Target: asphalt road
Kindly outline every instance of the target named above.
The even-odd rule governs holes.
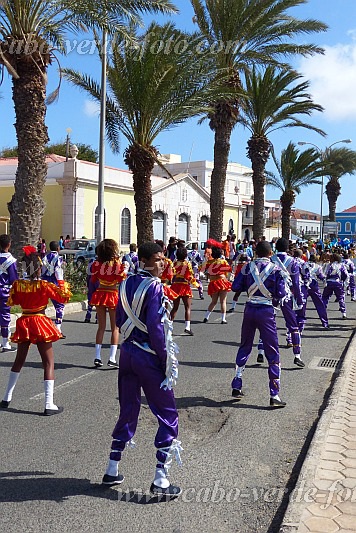
[[[287,403],[286,409],[270,410],[266,364],[256,365],[256,350],[251,356],[244,375],[244,401],[232,401],[230,385],[234,372],[234,361],[239,341],[243,304],[238,304],[235,313],[228,316],[228,325],[220,325],[220,312],[212,314],[209,325],[201,323],[209,299],[193,301],[192,327],[195,337],[185,336],[182,308],[173,330],[180,348],[180,375],[176,393],[180,417],[180,437],[183,448],[183,468],[173,465],[170,479],[184,488],[180,499],[169,502],[159,502],[149,497],[148,490],[153,477],[155,464],[153,440],[156,430],[156,421],[143,400],[138,430],[135,437],[136,449],[126,449],[120,468],[126,480],[119,488],[103,490],[100,483],[106,467],[113,429],[118,413],[117,390],[117,370],[105,367],[93,369],[95,324],[83,324],[84,313],[68,315],[63,326],[67,338],[55,344],[56,372],[55,401],[66,408],[62,415],[43,418],[43,392],[41,364],[35,348],[31,348],[27,363],[19,379],[10,408],[0,412],[1,444],[0,503],[0,530],[6,532],[152,532],[181,533],[202,532],[276,533],[323,405],[327,398],[334,374],[317,366],[321,358],[341,359],[353,332],[356,313],[356,304],[347,297],[348,320],[342,320],[335,303],[330,304],[330,330],[324,331],[310,306],[308,312],[309,319],[303,338],[303,358],[308,366],[301,370],[293,364],[292,351],[285,348],[283,322],[279,315],[282,368],[281,396]],[[4,391],[14,354],[0,354],[0,394]],[[102,355],[105,362],[110,350],[106,347]]]

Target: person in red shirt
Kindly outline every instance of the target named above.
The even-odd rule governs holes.
[[[194,336],[190,326],[191,304],[193,293],[192,295],[191,285],[198,287],[190,261],[186,259],[188,253],[186,247],[179,247],[176,252],[177,259],[173,265],[175,273],[173,279],[171,290],[175,292],[178,296],[174,301],[173,308],[171,314],[171,319],[173,322],[177,313],[181,298],[185,308],[185,328],[184,332],[191,336]]]
[[[98,328],[96,336],[95,353],[94,366],[99,367],[103,366],[101,358],[101,351],[103,338],[106,327],[106,310],[108,310],[110,320],[111,332],[110,353],[108,366],[119,368],[116,360],[116,356],[119,339],[119,332],[116,323],[116,308],[118,301],[118,285],[126,277],[125,268],[119,259],[119,251],[117,241],[110,239],[105,239],[98,244],[96,249],[97,259],[91,266],[92,284],[99,283],[98,288],[94,291],[89,304],[96,307],[98,323]]]
[[[62,338],[62,334],[49,318],[44,314],[49,299],[54,299],[62,303],[67,303],[71,296],[68,283],[64,282],[59,286],[47,281],[40,279],[41,274],[42,262],[35,248],[27,245],[24,249],[25,255],[22,260],[25,269],[26,279],[15,280],[10,291],[8,306],[18,305],[22,306],[22,316],[17,319],[15,331],[11,339],[13,343],[18,343],[18,347],[16,357],[10,373],[8,384],[4,398],[0,405],[4,409],[8,408],[21,370],[25,362],[31,343],[36,344],[41,357],[44,371],[45,406],[44,415],[48,416],[60,413],[64,410],[53,403],[54,378],[54,357],[52,343]]]
[[[220,299],[221,311],[221,323],[226,325],[226,306],[227,294],[231,289],[231,283],[227,278],[228,273],[232,271],[232,267],[228,264],[227,260],[222,257],[222,245],[216,241],[210,240],[206,242],[210,248],[211,245],[212,254],[212,258],[204,263],[202,266],[201,271],[206,273],[209,277],[208,294],[212,299],[205,316],[203,322],[207,323],[212,311],[213,311],[219,299]]]

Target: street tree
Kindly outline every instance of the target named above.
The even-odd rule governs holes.
[[[300,117],[304,115],[310,116],[314,111],[323,111],[322,107],[312,101],[311,95],[307,93],[310,84],[306,81],[300,81],[303,76],[292,70],[282,70],[269,66],[262,73],[254,67],[251,73],[247,73],[245,77],[246,93],[240,105],[240,114],[237,120],[250,132],[251,136],[248,141],[247,154],[252,164],[252,172],[254,204],[253,213],[253,236],[256,240],[264,235],[264,213],[266,174],[266,167],[271,151],[272,144],[269,138],[271,133],[282,128],[301,127],[313,130],[325,136],[322,130],[302,121]]]
[[[106,129],[108,138],[114,151],[118,151],[120,146],[120,133],[128,140],[128,146],[124,153],[124,160],[133,175],[134,198],[136,210],[137,240],[138,244],[153,239],[153,223],[151,173],[155,164],[161,165],[158,150],[154,144],[159,134],[182,123],[190,117],[205,114],[211,109],[210,103],[213,99],[226,93],[215,79],[215,72],[211,65],[209,54],[204,53],[196,54],[196,37],[176,29],[172,22],[161,26],[153,22],[141,38],[135,29],[133,37],[137,45],[132,47],[118,45],[114,48],[107,67],[108,90],[106,120]],[[100,98],[100,85],[90,77],[66,68],[63,73],[73,83],[90,94],[97,102]],[[149,42],[151,35],[155,36],[156,44]],[[169,54],[166,48],[169,44]]]
[[[267,184],[273,186],[281,191],[280,202],[281,208],[282,238],[290,239],[292,205],[295,203],[296,196],[301,193],[301,188],[314,184],[321,184],[320,178],[323,174],[324,166],[320,158],[318,151],[312,148],[300,152],[294,143],[290,142],[286,148],[282,150],[280,159],[279,161],[272,149],[272,157],[277,169],[277,174],[270,172],[266,173]]]
[[[242,73],[250,70],[252,65],[260,64],[285,64],[292,56],[299,55],[306,56],[322,52],[322,48],[301,41],[300,37],[312,33],[325,31],[328,27],[319,21],[310,19],[300,20],[290,10],[307,3],[307,0],[238,0],[191,0],[195,13],[194,20],[198,25],[207,46],[215,56],[215,68],[220,71],[225,69],[227,77],[227,85],[236,91],[236,96],[215,100],[212,112],[208,115],[210,127],[214,133],[214,166],[211,177],[211,203],[210,237],[221,241],[223,229],[224,193],[227,167],[229,159],[231,135],[238,120],[241,102],[239,97]],[[298,37],[298,42],[293,41]]]
[[[356,172],[356,151],[343,147],[339,147],[337,148],[331,148],[326,151],[323,156],[323,160],[325,164],[325,173],[328,177],[328,181],[326,185],[326,192],[329,208],[329,221],[336,222],[336,210],[337,200],[341,193],[341,188],[340,179],[347,174],[354,175]]]
[[[10,229],[14,254],[18,255],[24,245],[37,243],[40,233],[40,226],[45,207],[43,192],[47,171],[45,157],[45,147],[48,141],[48,135],[45,123],[47,70],[55,59],[57,53],[62,54],[66,52],[64,38],[67,31],[76,33],[95,28],[101,28],[110,32],[126,33],[127,22],[139,20],[140,11],[171,12],[176,10],[170,0],[122,0],[118,1],[108,0],[1,0],[0,5],[0,65],[8,71],[12,77],[15,124],[18,147],[18,165],[15,182],[15,192],[8,206],[10,217]]]

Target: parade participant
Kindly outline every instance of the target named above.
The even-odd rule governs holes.
[[[178,415],[172,388],[176,383],[178,372],[176,354],[178,350],[172,339],[172,324],[169,318],[169,303],[164,296],[162,285],[158,279],[162,274],[164,266],[162,249],[157,243],[147,242],[139,247],[138,254],[141,268],[135,276],[128,277],[120,286],[120,297],[117,309],[117,324],[121,331],[122,339],[118,382],[120,410],[119,418],[112,434],[113,438],[108,466],[103,479],[103,485],[116,485],[122,483],[124,477],[118,472],[118,465],[126,445],[131,442],[136,430],[141,402],[141,386],[153,413],[157,418],[159,426],[155,440],[157,464],[154,479],[150,489],[151,493],[169,498],[177,496],[182,492],[179,487],[171,485],[168,478],[168,470],[171,465],[173,454],[180,461],[180,443],[177,439],[178,435]]]
[[[18,277],[16,264],[16,260],[9,251],[11,244],[10,236],[6,234],[2,234],[0,237],[0,323],[2,340],[1,347],[3,352],[9,352],[16,351],[16,348],[12,347],[9,341],[10,333],[10,323],[11,321],[10,308],[7,303],[11,286]]]
[[[247,254],[240,254],[239,258],[238,259],[238,263],[235,268],[234,275],[234,279],[237,279],[236,278],[243,268],[250,260]],[[235,292],[233,299],[231,306],[231,307],[228,311],[228,313],[232,313],[235,310],[239,296],[239,294]]]
[[[230,248],[231,236],[229,235],[228,234],[226,238],[222,243],[222,251],[225,258],[228,262],[230,255]]]
[[[164,269],[160,277],[162,283],[165,296],[171,301],[175,300],[178,296],[171,288],[171,284],[174,276],[174,270],[173,263],[168,257],[164,257]],[[164,252],[165,247],[162,240],[155,240],[156,244],[158,244]]]
[[[202,266],[201,271],[207,274],[209,278],[208,293],[212,300],[209,306],[204,319],[203,322],[207,323],[211,314],[211,313],[220,299],[221,311],[221,324],[227,324],[226,317],[226,306],[227,294],[231,289],[231,283],[227,278],[228,273],[231,272],[232,268],[225,259],[221,257],[222,251],[221,247],[222,245],[213,239],[209,239],[206,244],[211,248],[212,258],[204,263]]]
[[[110,239],[105,239],[100,242],[96,248],[97,258],[93,263],[91,268],[92,276],[92,284],[99,282],[99,285],[93,294],[90,301],[90,305],[95,306],[98,320],[98,328],[96,337],[94,366],[99,367],[103,366],[101,355],[102,342],[106,327],[106,310],[108,310],[110,321],[111,333],[110,354],[107,366],[119,368],[116,360],[116,356],[119,339],[119,332],[117,327],[115,314],[118,301],[118,285],[126,277],[124,265],[119,261],[119,251],[117,241]]]
[[[174,275],[171,290],[177,294],[177,297],[174,301],[173,308],[171,312],[170,318],[173,322],[178,310],[181,298],[185,308],[185,327],[184,332],[191,336],[193,336],[190,323],[192,294],[191,285],[198,287],[191,264],[187,259],[187,248],[178,247],[176,254],[177,260],[173,263],[174,271]]]
[[[68,284],[64,282],[61,287],[40,279],[42,262],[35,248],[29,245],[23,248],[25,255],[22,259],[26,275],[26,279],[14,281],[8,301],[8,305],[22,305],[22,316],[17,319],[15,332],[12,337],[12,341],[18,343],[17,354],[10,373],[8,384],[4,398],[1,404],[1,408],[7,408],[12,400],[12,395],[28,353],[31,343],[36,345],[41,357],[44,371],[45,406],[44,415],[49,416],[61,413],[64,409],[55,405],[53,400],[54,380],[54,359],[52,343],[61,338],[61,334],[50,319],[44,314],[49,298],[64,303],[69,301],[71,295]]]
[[[284,238],[279,238],[276,243],[276,249],[277,253],[270,258],[281,270],[285,280],[290,286],[292,293],[292,298],[284,299],[281,305],[281,309],[285,320],[287,331],[287,347],[293,347],[294,360],[294,364],[302,368],[306,365],[301,359],[301,338],[295,310],[300,309],[304,302],[301,290],[300,282],[299,267],[294,258],[287,255],[289,244],[288,240]]]
[[[95,257],[90,260],[88,264],[87,271],[87,298],[88,302],[87,309],[84,321],[86,323],[90,323],[93,307],[90,303],[92,297],[94,292],[99,287],[99,283],[98,279],[95,283],[93,283],[92,268],[93,264],[96,260],[97,258]],[[96,316],[95,323],[97,323],[97,314]]]
[[[303,258],[306,257],[301,248],[296,248],[293,252],[293,256],[296,262],[299,267],[299,274],[300,288],[304,303],[300,309],[296,310],[296,316],[300,334],[303,332],[306,322],[306,302],[308,294],[308,288],[310,280],[310,277],[308,269],[305,269],[304,266],[307,260]]]
[[[187,257],[191,264],[194,274],[195,279],[198,285],[198,291],[200,299],[204,299],[203,291],[203,287],[202,283],[200,279],[200,273],[199,266],[203,264],[203,259],[200,254],[198,250],[198,243],[192,243],[192,250],[189,252]]]
[[[130,250],[129,253],[124,255],[122,259],[122,261],[125,266],[127,274],[132,274],[136,273],[138,266],[138,260],[137,251],[136,253],[137,248],[136,244],[132,243],[131,243],[129,247]]]
[[[257,259],[247,264],[243,271],[238,274],[233,283],[232,290],[238,293],[247,292],[248,299],[245,308],[241,332],[241,342],[236,359],[236,374],[232,382],[232,396],[237,399],[241,399],[244,395],[242,391],[242,375],[252,350],[256,329],[258,329],[263,343],[266,357],[268,361],[268,368],[270,395],[270,406],[274,408],[282,408],[287,404],[280,399],[280,358],[274,306],[283,301],[288,295],[289,290],[280,270],[270,259],[272,252],[270,244],[266,241],[260,241],[256,247]]]
[[[50,252],[44,256],[42,262],[43,262],[41,278],[60,287],[63,286],[64,281],[63,268],[63,258],[58,254],[59,250],[59,243],[56,241],[51,241],[49,246],[50,248]],[[57,328],[61,332],[64,313],[64,304],[56,300],[52,300],[53,305],[56,313],[55,323]],[[65,337],[62,333],[62,337],[65,338]]]
[[[325,276],[323,273],[321,266],[316,263],[316,256],[312,253],[309,260],[303,266],[303,275],[307,275],[307,280],[305,284],[306,290],[302,287],[303,295],[305,299],[303,310],[297,312],[297,318],[300,328],[305,326],[299,322],[301,317],[305,320],[305,312],[307,304],[307,298],[310,296],[312,300],[322,324],[324,328],[328,328],[328,321],[327,312],[319,289],[318,280],[325,281]]]
[[[326,308],[332,294],[334,293],[339,304],[339,309],[342,314],[342,318],[347,319],[346,310],[345,299],[344,282],[348,280],[348,275],[346,267],[342,262],[341,256],[334,252],[331,256],[329,265],[326,272],[326,286],[323,291],[322,298]]]
[[[177,243],[178,242],[176,238],[177,237],[170,237],[169,239],[169,243],[166,249],[166,254],[165,254],[172,262],[174,261],[176,257]]]
[[[355,267],[354,263],[350,258],[349,254],[345,251],[343,254],[343,263],[345,264],[348,274],[348,279],[349,283],[348,287],[348,291],[350,291],[351,299],[351,301],[356,301],[355,292]]]
[[[59,247],[60,249],[64,249],[64,239],[62,235],[61,235],[58,242],[59,243]]]
[[[40,254],[42,259],[44,258],[47,252],[47,248],[45,239],[42,239],[42,241],[40,247]]]

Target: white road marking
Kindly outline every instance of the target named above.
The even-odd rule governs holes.
[[[87,373],[62,384],[57,386],[54,390],[57,391],[61,389],[66,388],[72,385],[85,379],[93,374],[97,373],[97,369]],[[44,399],[45,395],[44,393],[40,393],[30,398],[30,400]]]

